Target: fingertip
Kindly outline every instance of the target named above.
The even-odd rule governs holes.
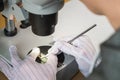
[[[58,48],[54,46],[53,46],[48,50],[48,54],[57,54],[58,50]]]

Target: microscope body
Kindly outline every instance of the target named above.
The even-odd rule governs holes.
[[[29,20],[32,27],[32,32],[36,34],[37,35],[42,36],[46,36],[51,35],[54,31],[55,27],[57,23],[58,17],[58,11],[62,8],[64,4],[64,0],[22,0],[24,9],[26,9],[29,13]]]

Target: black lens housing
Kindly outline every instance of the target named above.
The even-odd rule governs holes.
[[[0,0],[0,12],[4,10],[4,4],[3,0]]]
[[[50,35],[54,32],[55,26],[57,23],[58,17],[58,13],[55,13],[47,15],[38,15],[30,13],[29,12],[29,17],[30,23],[32,27],[32,32],[36,34],[37,35],[42,36],[46,36]]]

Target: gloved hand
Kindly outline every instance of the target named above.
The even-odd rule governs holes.
[[[17,50],[15,46],[11,46],[9,49],[11,57],[11,64],[13,65],[12,67],[3,60],[4,59],[0,57],[0,68],[2,72],[6,75],[9,80],[56,80],[57,66],[57,58],[56,56],[52,54],[48,56],[48,61],[44,64],[37,63],[35,60],[36,55],[37,55],[39,54],[32,55],[34,54],[27,55],[25,59],[24,60],[20,59],[17,53]],[[36,47],[35,51],[31,52],[33,53],[39,51]]]
[[[79,69],[83,74],[85,77],[89,76],[90,72],[91,73],[94,66],[94,64],[98,55],[96,52],[96,51],[90,40],[87,36],[82,36],[80,37],[74,41],[73,40],[72,44],[67,43],[67,41],[71,40],[73,38],[69,39],[71,38],[67,38],[62,40],[57,40],[53,46],[48,50],[48,54],[58,54],[56,53],[60,50],[69,55],[70,55],[74,56],[77,63],[79,67]]]

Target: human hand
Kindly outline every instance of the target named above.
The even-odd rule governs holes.
[[[32,54],[26,56],[24,60],[20,59],[19,55],[18,57],[17,48],[15,46],[11,46],[9,49],[11,57],[11,61],[12,67],[7,64],[6,63],[6,62],[1,59],[3,58],[0,58],[0,68],[5,75],[6,75],[9,80],[56,80],[57,66],[57,58],[56,56],[52,54],[47,57],[48,59],[46,63],[44,64],[37,63],[35,60],[36,55],[38,55],[38,53],[34,55]],[[39,52],[38,48],[36,48],[34,49],[36,50],[31,53],[38,52]]]
[[[53,45],[51,49],[49,49],[48,54],[57,54],[59,50],[69,55],[70,55],[74,56],[76,61],[78,64],[80,70],[86,77],[91,73],[94,66],[94,64],[98,55],[96,52],[96,51],[92,43],[88,37],[86,36],[82,36],[80,37],[71,43],[72,44],[67,43],[68,41],[72,39],[73,38],[68,38],[70,37],[61,40],[57,40],[54,45]]]

